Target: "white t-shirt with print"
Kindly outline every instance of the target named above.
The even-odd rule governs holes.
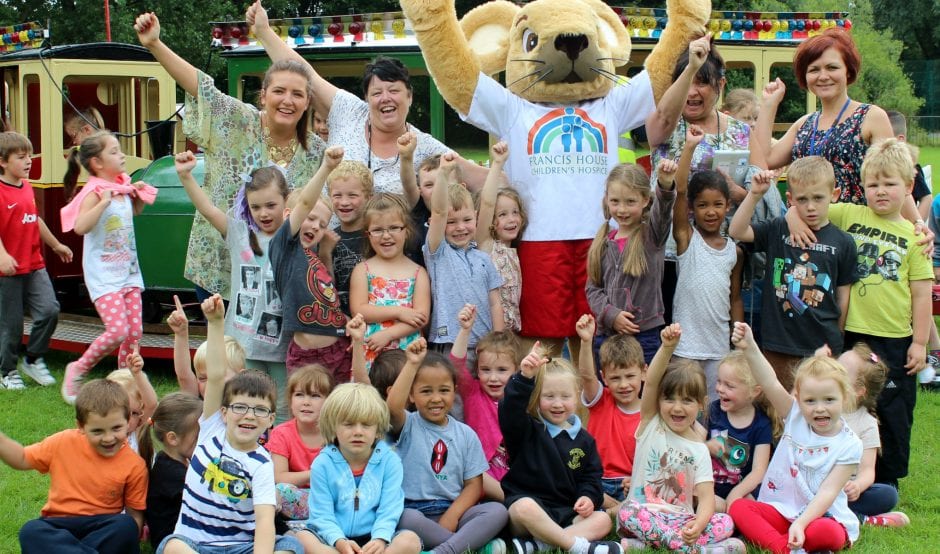
[[[605,97],[574,104],[532,103],[517,96],[486,75],[480,74],[469,112],[461,115],[466,121],[506,141],[509,146],[509,156],[505,167],[510,183],[519,191],[530,219],[523,239],[530,241],[570,240],[592,238],[603,221],[601,205],[608,173],[619,163],[617,146],[619,134],[640,126],[655,109],[652,87],[647,73],[643,71],[624,84],[617,86]]]
[[[851,465],[859,463],[862,455],[862,443],[843,418],[841,431],[833,437],[822,436],[814,433],[800,411],[798,402],[794,401],[786,420],[783,434],[773,455],[762,483],[758,500],[771,505],[788,520],[796,519],[817,494],[822,484],[836,465]],[[836,498],[827,511],[827,515],[831,516],[844,526],[851,542],[857,540],[859,533],[859,520],[849,508],[846,494],[841,488]]]

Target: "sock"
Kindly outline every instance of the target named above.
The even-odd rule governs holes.
[[[590,547],[590,543],[586,538],[578,536],[574,538],[574,543],[568,551],[571,554],[587,554]]]

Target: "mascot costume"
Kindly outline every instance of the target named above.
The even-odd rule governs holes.
[[[458,22],[453,0],[400,0],[401,7],[411,22],[431,76],[446,102],[471,124],[509,143],[509,157],[505,167],[511,184],[519,191],[529,215],[529,224],[519,248],[522,271],[522,335],[553,342],[573,335],[578,316],[590,312],[585,295],[586,255],[592,239],[603,222],[602,207],[607,173],[618,163],[617,137],[626,131],[641,126],[670,85],[675,62],[692,40],[703,34],[710,14],[710,0],[668,0],[668,23],[645,65],[645,70],[628,81],[617,76],[614,68],[627,64],[632,49],[629,35],[616,12],[599,0],[535,0],[521,7],[504,0],[497,0],[478,6]],[[506,88],[488,76],[505,70]]]

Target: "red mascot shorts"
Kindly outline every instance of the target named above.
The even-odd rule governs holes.
[[[522,278],[522,290],[520,306],[522,321],[521,335],[528,337],[563,338],[575,335],[575,324],[580,316],[590,312],[585,293],[587,255],[592,239],[582,240],[558,241],[521,242],[518,249]]]

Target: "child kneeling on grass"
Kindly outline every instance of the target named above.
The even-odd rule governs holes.
[[[0,459],[14,469],[25,470],[33,469],[50,475],[51,482],[47,501],[41,511],[42,517],[28,522],[18,532],[22,553],[92,551],[108,554],[139,553],[139,535],[142,524],[148,485],[147,469],[143,459],[126,444],[130,407],[128,395],[118,383],[100,379],[88,382],[81,389],[75,401],[77,428],[59,432],[38,443],[25,447],[0,433]]]

